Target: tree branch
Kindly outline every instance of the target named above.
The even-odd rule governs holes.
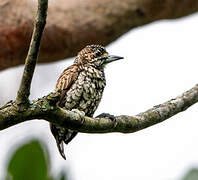
[[[134,116],[128,116],[124,115],[118,116],[113,116],[105,113],[105,117],[99,118],[92,118],[80,115],[75,112],[69,111],[56,106],[56,104],[60,97],[60,93],[52,93],[47,96],[32,102],[29,107],[29,108],[24,111],[19,111],[14,102],[6,107],[0,110],[0,130],[10,127],[16,124],[30,120],[37,119],[44,119],[57,125],[81,132],[86,133],[106,133],[113,132],[132,133],[143,129],[149,127],[153,125],[161,122],[185,110],[192,105],[198,102],[198,84],[196,86],[182,94],[182,95],[175,98],[162,104],[156,106],[144,112]]]
[[[42,35],[46,22],[47,10],[48,4],[48,0],[38,0],[38,7],[36,19],[32,37],[29,50],[28,53],[25,63],[25,65],[21,82],[17,95],[16,102],[18,104],[28,104],[30,92],[31,83],[37,60],[39,52],[40,44],[41,39]]]
[[[23,77],[16,101],[7,104],[0,108],[0,130],[10,127],[16,124],[30,120],[37,119],[44,119],[48,121],[56,124],[60,126],[81,132],[88,133],[101,133],[116,132],[131,133],[148,127],[161,122],[171,117],[176,114],[185,110],[192,105],[198,101],[198,85],[174,99],[154,107],[146,111],[135,116],[129,116],[123,115],[119,116],[115,116],[107,114],[103,114],[98,118],[92,118],[81,115],[75,112],[69,111],[61,108],[57,106],[60,96],[60,92],[52,93],[47,96],[32,102],[28,103],[25,108],[18,108],[22,105],[19,103],[23,103],[28,100],[31,81],[36,63],[38,55],[39,47],[43,29],[45,25],[46,14],[47,8],[47,0],[39,0],[39,5],[38,12],[35,29],[33,35],[31,43],[29,52],[27,58],[24,72]],[[151,3],[154,0],[150,0]],[[147,4],[149,1],[147,0]]]
[[[58,60],[73,56],[86,45],[95,43],[105,45],[110,43],[131,29],[161,19],[169,19],[181,17],[196,12],[198,9],[198,0],[118,0],[114,1],[110,0],[88,0],[84,1],[74,0],[57,0],[49,2],[49,13],[48,22],[44,33],[43,40],[39,57],[39,62],[49,62]],[[37,5],[35,1],[20,0],[2,0],[0,4],[0,70],[1,70],[24,63],[24,60],[27,54],[33,27],[33,17],[35,13],[36,5]]]

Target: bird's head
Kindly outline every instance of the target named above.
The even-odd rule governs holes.
[[[121,59],[123,59],[123,57],[111,55],[110,56],[104,47],[100,45],[89,45],[87,46],[79,52],[74,62],[75,64],[83,66],[92,66],[98,69],[103,68],[104,68],[105,65],[111,62]]]

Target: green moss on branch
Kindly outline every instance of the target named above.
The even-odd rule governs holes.
[[[144,129],[153,125],[161,122],[171,117],[176,114],[185,110],[192,105],[198,102],[198,85],[197,85],[176,98],[164,103],[154,107],[144,112],[134,116],[125,116],[127,115],[115,116],[109,115],[107,114],[101,118],[92,118],[85,116],[83,116],[75,112],[69,111],[61,108],[56,105],[60,97],[59,92],[50,94],[40,99],[31,102],[26,110],[21,111],[18,107],[15,102],[1,109],[0,110],[0,130],[2,130],[12,126],[16,124],[30,120],[39,119],[43,119],[56,124],[60,126],[75,130],[79,132],[88,133],[106,133],[113,132],[132,133]]]

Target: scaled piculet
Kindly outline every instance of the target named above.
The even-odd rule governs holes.
[[[59,78],[56,85],[56,91],[61,90],[61,97],[58,103],[59,106],[68,110],[76,110],[82,113],[87,116],[92,117],[97,108],[102,97],[102,95],[106,82],[104,73],[104,69],[105,65],[109,63],[117,60],[122,59],[122,57],[109,55],[103,46],[97,45],[88,45],[83,49],[79,52],[74,62],[74,64],[65,69]],[[63,143],[67,144],[76,136],[77,132],[64,128],[58,126],[54,124],[50,124],[51,131],[56,140],[57,145],[60,153],[63,158],[66,159],[64,152],[64,148]]]

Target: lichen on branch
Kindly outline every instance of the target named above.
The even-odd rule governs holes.
[[[2,130],[17,124],[27,121],[37,119],[43,119],[56,124],[60,126],[84,133],[108,133],[112,132],[131,133],[144,129],[153,125],[161,122],[175,115],[180,112],[184,111],[192,105],[198,102],[198,85],[197,85],[181,95],[162,104],[156,106],[142,113],[132,116],[123,115],[119,116],[115,116],[107,114],[103,114],[100,118],[93,118],[81,115],[75,112],[69,111],[61,108],[56,105],[60,97],[60,93],[58,92],[49,94],[49,95],[35,101],[32,101],[27,109],[23,111],[19,111],[15,102],[7,106],[0,110],[0,130]]]
[[[9,103],[0,108],[0,130],[2,130],[17,124],[27,121],[37,119],[43,119],[58,125],[62,127],[80,132],[87,133],[102,133],[115,132],[130,133],[138,131],[151,126],[155,124],[159,123],[171,117],[176,114],[185,110],[192,105],[198,102],[198,85],[187,91],[180,96],[176,97],[176,98],[162,104],[156,106],[142,113],[132,116],[120,115],[122,116],[115,116],[107,114],[103,114],[96,118],[87,117],[77,113],[61,108],[57,106],[60,96],[60,92],[52,93],[40,99],[33,101],[29,102],[28,98],[30,93],[30,89],[31,81],[33,76],[34,70],[38,57],[40,42],[45,24],[46,18],[47,6],[48,0],[38,0],[39,3],[34,31],[29,51],[26,60],[23,76],[16,100]]]

